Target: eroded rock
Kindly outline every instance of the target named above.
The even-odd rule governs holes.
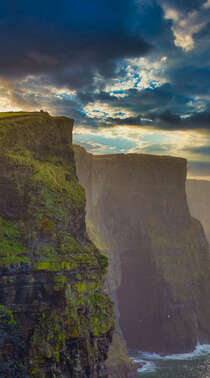
[[[95,246],[87,239],[85,225],[85,194],[76,177],[74,157],[72,149],[72,133],[73,121],[64,117],[55,118],[46,113],[37,113],[25,117],[5,119],[0,125],[0,298],[0,377],[107,377],[107,371],[104,364],[111,341],[114,325],[113,305],[103,287],[104,275],[107,268],[107,258],[99,253]]]

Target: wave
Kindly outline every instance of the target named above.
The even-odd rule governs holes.
[[[140,368],[136,370],[141,373],[145,372],[148,373],[152,373],[156,371],[156,367],[155,363],[148,361],[146,362],[142,360],[141,362],[143,366]]]
[[[136,351],[136,353],[140,355],[142,359],[155,360],[185,360],[198,358],[204,356],[206,356],[210,354],[210,345],[208,344],[204,344],[202,345],[198,344],[194,350],[194,351],[187,353],[180,354],[164,355],[160,355],[156,353],[152,353],[140,351]]]
[[[156,371],[158,367],[157,366],[158,361],[163,361],[165,360],[166,362],[172,360],[182,361],[193,360],[210,355],[210,345],[208,344],[204,344],[202,345],[198,344],[194,350],[194,351],[187,353],[180,354],[164,355],[160,355],[156,353],[152,353],[141,351],[136,351],[130,352],[130,357],[135,363],[143,365],[138,369],[139,374],[140,373],[151,373]]]

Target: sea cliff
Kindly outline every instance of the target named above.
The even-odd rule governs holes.
[[[210,181],[204,180],[198,180],[188,179],[186,182],[186,190],[188,203],[190,211],[192,215],[193,216],[200,220],[204,229],[206,237],[210,246]]]
[[[72,134],[73,120],[63,117],[52,117],[45,112],[33,113],[1,114],[0,123],[0,377],[107,377],[107,370],[104,363],[107,357],[114,327],[113,304],[104,290],[103,283],[108,264],[106,257],[101,254],[86,236],[85,219],[85,194],[76,177],[74,156],[72,148]]]
[[[77,170],[79,179],[86,191],[87,199],[87,218],[94,226],[101,239],[107,246],[111,265],[110,269],[113,288],[116,294],[116,302],[119,310],[120,326],[129,347],[141,350],[164,353],[185,352],[193,349],[198,342],[203,343],[210,342],[210,259],[207,242],[201,225],[199,221],[191,217],[187,203],[185,190],[186,170],[186,159],[163,156],[156,156],[139,154],[117,155],[92,155],[88,153],[81,147],[75,147],[76,154]]]

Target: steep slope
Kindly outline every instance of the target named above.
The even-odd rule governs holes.
[[[200,220],[204,228],[205,234],[210,245],[210,181],[204,180],[187,180],[186,182],[186,186],[187,198],[190,211],[192,216],[195,217]]]
[[[65,117],[53,118],[44,112],[27,114],[2,114],[0,121],[0,377],[107,377],[104,364],[111,340],[114,325],[113,304],[103,289],[103,279],[107,266],[107,258],[99,253],[93,244],[86,238],[85,221],[85,194],[76,177],[74,156],[72,148],[72,133],[73,121]]]
[[[129,347],[144,350],[167,353],[172,352],[182,352],[193,349],[197,342],[210,342],[210,261],[207,242],[200,223],[191,217],[187,206],[185,190],[186,164],[185,159],[162,156],[142,155],[133,154],[125,155],[112,155],[96,156],[86,153],[84,149],[77,147],[76,152],[77,172],[80,181],[85,188],[87,197],[87,217],[95,227],[102,240],[108,247],[112,260],[119,263],[112,267],[120,315],[120,325]]]
[[[96,230],[96,228],[86,217],[86,224],[88,236],[91,240],[102,253],[107,255],[109,260],[108,272],[105,278],[105,289],[107,293],[112,299],[115,305],[116,321],[116,327],[114,331],[111,345],[109,349],[108,356],[105,364],[107,368],[109,378],[133,378],[138,377],[137,366],[129,357],[128,352],[126,347],[126,343],[122,334],[119,324],[119,310],[117,301],[116,290],[118,288],[120,281],[120,275],[119,277],[120,270],[119,266],[120,262],[118,254],[113,253],[111,249],[107,247],[100,237]],[[116,259],[118,256],[118,260]]]

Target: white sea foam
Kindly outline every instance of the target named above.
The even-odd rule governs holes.
[[[136,356],[130,358],[136,363],[138,363],[144,365],[140,368],[138,370],[139,373],[146,373],[155,372],[157,368],[157,367],[155,362],[156,360],[158,365],[158,360],[163,360],[167,361],[174,360],[184,360],[182,361],[188,360],[192,360],[196,359],[210,355],[210,347],[209,343],[204,345],[197,345],[193,352],[183,354],[161,355],[160,355],[156,353],[150,353],[141,351],[135,352],[132,354]]]
[[[134,357],[130,356],[131,359],[136,363],[141,365],[141,367],[136,370],[140,373],[152,373],[156,371],[156,365],[154,361],[150,361],[150,359],[145,358],[144,355],[145,353],[143,352],[139,352],[141,353],[141,357]]]
[[[202,345],[197,345],[193,352],[186,353],[180,354],[164,355],[164,356],[154,353],[140,352],[142,358],[144,358],[150,360],[156,360],[154,359],[161,360],[185,360],[198,358],[202,356],[205,356],[210,354],[210,346],[209,344],[206,344]]]
[[[197,345],[194,351],[190,353],[181,354],[177,354],[169,355],[164,357],[165,359],[182,360],[195,359],[200,357],[209,355],[210,353],[210,345],[208,344],[205,344],[201,345]]]
[[[155,363],[148,361],[147,362],[143,361],[142,360],[143,366],[137,370],[140,373],[148,373],[152,372],[151,373],[156,371],[156,367]]]

